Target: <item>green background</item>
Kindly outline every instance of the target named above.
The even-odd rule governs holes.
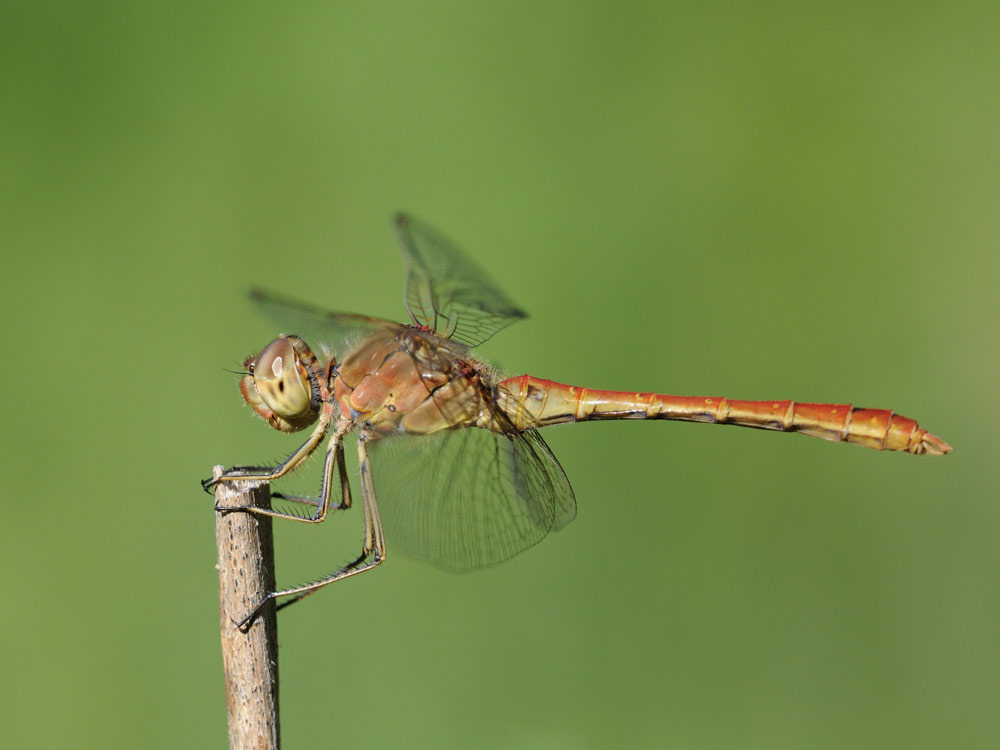
[[[1000,176],[1000,6],[994,3],[428,3],[3,3],[0,19],[0,306],[3,312],[3,481],[0,721],[7,747],[220,747],[226,744],[211,502],[197,485],[214,464],[274,459],[297,443],[252,418],[227,371],[278,333],[249,309],[244,291],[257,284],[329,307],[401,319],[403,272],[388,221],[397,208],[415,212],[457,239],[531,315],[480,350],[507,369],[589,386],[750,398],[843,401],[899,410],[955,445],[947,459],[917,458],[765,432],[669,423],[611,423],[554,428],[545,435],[573,481],[581,510],[573,525],[507,564],[477,574],[451,575],[393,553],[381,569],[323,592],[280,617],[282,726],[286,747],[680,748],[983,748],[1000,746],[1000,509],[997,502],[997,301]],[[297,584],[353,557],[362,526],[357,509],[322,526],[277,530],[278,581]]]

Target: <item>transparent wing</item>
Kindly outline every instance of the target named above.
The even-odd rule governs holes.
[[[449,570],[467,570],[498,564],[537,543],[551,531],[561,529],[576,516],[576,503],[572,488],[559,463],[537,431],[497,433],[477,428],[466,428],[419,436],[402,436],[372,441],[370,449],[373,477],[389,548],[397,547]]]
[[[443,336],[457,340],[471,347],[478,345],[509,324],[527,316],[496,285],[480,267],[461,252],[447,239],[425,224],[409,216],[398,214],[395,221],[408,270],[405,301],[413,322],[427,327]]]
[[[329,312],[295,300],[258,289],[251,289],[250,298],[254,306],[277,326],[282,334],[299,336],[309,344],[315,354],[321,358],[334,356],[342,357],[360,340],[385,327],[398,327],[399,324],[355,314]]]

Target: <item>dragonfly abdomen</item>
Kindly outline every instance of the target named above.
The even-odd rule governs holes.
[[[503,381],[500,385],[507,395],[503,407],[518,429],[529,429],[570,422],[623,419],[661,419],[726,424],[779,431],[796,432],[830,441],[854,443],[878,450],[904,451],[915,454],[941,455],[952,450],[948,444],[920,427],[914,420],[896,414],[890,410],[861,408],[846,404],[801,403],[790,400],[760,401],[735,400],[722,397],[689,397],[650,393],[598,390],[572,386],[525,375]]]

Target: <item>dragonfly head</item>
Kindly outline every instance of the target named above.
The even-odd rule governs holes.
[[[249,357],[244,363],[247,374],[243,377],[240,386],[244,398],[254,411],[276,429],[286,432],[295,432],[303,429],[314,423],[318,415],[319,392],[315,377],[303,362],[293,342],[301,342],[296,337],[279,336],[257,355]]]

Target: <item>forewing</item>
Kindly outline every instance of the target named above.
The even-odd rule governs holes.
[[[406,435],[373,441],[370,446],[374,484],[390,550],[397,547],[446,569],[461,571],[498,564],[537,543],[551,531],[560,529],[575,517],[576,505],[572,488],[559,463],[537,431],[497,433],[477,428],[466,428],[419,436]]]
[[[509,324],[527,316],[498,287],[478,265],[466,256],[450,241],[422,222],[406,215],[398,214],[395,223],[401,241],[402,251],[409,270],[406,288],[406,305],[414,322],[470,346],[478,345]]]
[[[330,312],[295,300],[258,289],[251,289],[250,298],[254,306],[277,326],[282,334],[299,336],[308,343],[317,356],[328,358],[332,356],[342,358],[357,342],[381,328],[400,325],[390,322],[355,314]]]

